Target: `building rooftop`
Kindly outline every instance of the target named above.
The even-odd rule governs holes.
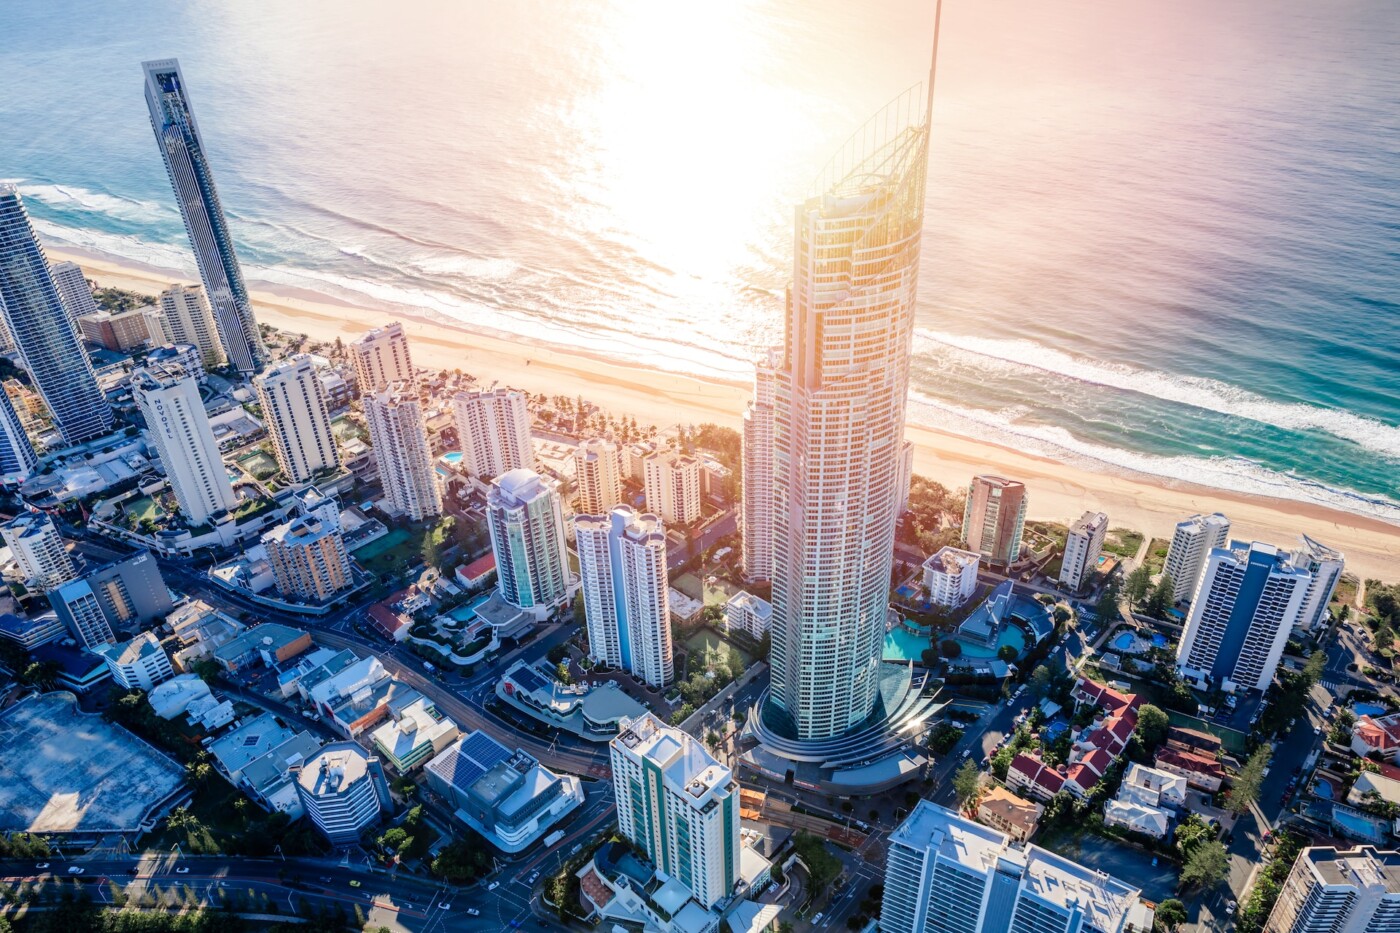
[[[274,652],[279,650],[294,642],[305,635],[305,631],[280,624],[267,622],[247,630],[214,650],[214,657],[223,660],[234,660],[253,650],[263,649]]]
[[[677,728],[666,725],[650,712],[643,716],[622,722],[619,734],[613,741],[639,757],[650,761],[661,770],[666,780],[694,801],[702,800],[712,791],[723,788],[733,783],[730,769],[722,765],[706,751],[701,742]]]
[[[118,665],[128,665],[137,664],[142,660],[164,651],[154,633],[147,631],[139,634],[128,641],[117,644],[104,644],[95,649],[95,653],[99,654]]]
[[[341,533],[337,524],[323,520],[313,515],[299,517],[289,522],[285,522],[276,526],[264,534],[261,539],[265,543],[269,541],[279,542],[288,547],[308,546],[328,537],[333,537]]]
[[[1107,515],[1102,512],[1087,511],[1070,526],[1069,533],[1073,535],[1091,536],[1098,528],[1106,526],[1108,521]]]
[[[1400,852],[1378,850],[1369,846],[1362,846],[1351,850],[1342,851],[1329,847],[1312,847],[1305,849],[1300,857],[1309,865],[1317,878],[1328,885],[1353,885],[1364,888],[1377,888],[1388,894],[1400,894]]]
[[[271,713],[263,713],[226,733],[208,746],[208,751],[229,774],[237,774],[253,761],[294,737],[295,733],[287,726],[279,724]]]
[[[949,546],[945,546],[925,560],[923,567],[934,572],[952,575],[960,574],[969,564],[975,566],[980,560],[979,554]]]
[[[338,742],[323,747],[305,760],[296,780],[312,796],[319,797],[337,794],[364,778],[368,773],[368,763],[371,756],[357,744],[350,742]]]
[[[465,791],[495,766],[511,759],[513,755],[506,747],[484,732],[474,731],[461,737],[426,764],[427,769],[436,774],[447,783]]]

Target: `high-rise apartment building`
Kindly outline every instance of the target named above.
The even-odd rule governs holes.
[[[291,770],[304,814],[333,845],[350,845],[358,842],[363,831],[379,821],[382,814],[392,809],[393,804],[381,762],[354,741],[328,743]]]
[[[533,469],[535,463],[531,439],[530,420],[524,392],[503,388],[486,391],[458,392],[453,399],[456,429],[462,452],[462,466],[472,476],[489,479],[517,469]]]
[[[1164,573],[1170,576],[1173,584],[1173,601],[1180,602],[1193,599],[1209,555],[1214,549],[1225,547],[1230,531],[1230,520],[1220,512],[1209,515],[1197,514],[1177,524],[1164,565]]]
[[[82,270],[77,264],[69,261],[50,264],[50,272],[64,308],[70,320],[75,323],[81,317],[97,313],[100,310],[94,298],[92,287],[86,279]]]
[[[113,626],[134,623],[146,624],[171,612],[173,601],[160,573],[156,560],[148,551],[142,550],[130,557],[92,569],[80,578],[95,597],[105,618]],[[69,587],[63,587],[49,595],[52,606],[67,623],[73,613],[64,609]]]
[[[1292,561],[1294,565],[1310,572],[1312,579],[1299,618],[1299,625],[1308,630],[1314,629],[1323,621],[1337,585],[1345,568],[1345,558],[1343,553],[1303,534],[1300,538],[1300,547],[1292,553]]]
[[[622,505],[602,515],[579,515],[573,520],[591,656],[595,661],[628,671],[653,687],[664,688],[673,681],[673,667],[666,537],[660,518]]]
[[[487,522],[497,569],[498,590],[505,601],[520,609],[542,610],[564,604],[568,596],[569,574],[565,548],[566,544],[562,503],[557,483],[528,469],[516,469],[496,477],[487,495]]]
[[[181,367],[199,383],[204,384],[207,378],[203,358],[195,346],[188,344],[165,344],[151,348],[145,358],[145,365],[175,365]]]
[[[782,362],[781,348],[769,349],[766,359],[756,363],[753,396],[743,416],[742,445],[742,541],[744,574],[750,581],[766,581],[771,579],[773,566],[774,450],[774,411],[776,382]]]
[[[22,511],[0,528],[0,535],[9,548],[27,586],[45,591],[55,588],[77,576],[76,566],[66,549],[65,541],[48,515],[41,512]]]
[[[81,339],[89,344],[116,352],[127,352],[147,345],[151,339],[149,324],[155,310],[149,306],[121,311],[98,311],[79,319],[78,324]]]
[[[364,413],[368,424],[378,472],[385,497],[394,510],[416,521],[441,514],[441,497],[433,467],[421,406],[411,384],[397,383],[387,388],[362,397]]]
[[[1153,913],[1140,899],[1138,890],[1100,871],[1092,870],[1034,845],[1017,847],[1007,835],[922,799],[890,838],[886,857],[885,888],[879,926],[883,933],[1150,933]]]
[[[275,527],[263,535],[261,540],[273,570],[277,589],[282,595],[305,602],[322,602],[351,587],[354,582],[350,560],[338,522],[328,522],[314,516],[303,516]]]
[[[272,438],[277,461],[283,476],[292,483],[307,483],[318,471],[339,469],[340,463],[338,446],[333,432],[324,388],[311,357],[306,354],[298,354],[277,364],[254,379],[266,426]]]
[[[144,62],[145,92],[151,123],[182,216],[225,353],[235,370],[248,377],[260,369],[266,357],[236,253],[177,59]]]
[[[114,641],[113,629],[101,601],[86,578],[79,578],[64,584],[52,592],[52,604],[56,614],[79,643],[90,650]]]
[[[1028,497],[1025,486],[1020,482],[990,475],[981,475],[973,478],[967,495],[963,523],[963,536],[967,549],[978,552],[989,564],[1004,568],[1015,562],[1019,557],[1024,528]]]
[[[74,444],[108,433],[112,424],[112,411],[98,385],[89,358],[82,346],[74,322],[69,318],[50,273],[45,254],[35,234],[17,189],[11,184],[0,184],[0,311],[19,354],[65,443]]]
[[[696,457],[671,450],[662,450],[647,455],[643,461],[644,487],[647,510],[669,524],[691,524],[701,517],[701,494],[700,461]]]
[[[184,516],[191,525],[200,525],[213,516],[235,509],[238,500],[222,461],[221,452],[202,401],[196,379],[179,367],[171,365],[153,365],[136,370],[130,378],[133,398],[147,425],[147,437],[156,449]]]
[[[38,466],[38,458],[22,422],[7,393],[0,388],[0,485],[11,486],[23,483],[34,474]]]
[[[595,438],[581,442],[575,450],[577,513],[583,515],[602,515],[623,501],[621,469],[618,445],[611,440]]]
[[[366,395],[400,382],[410,384],[414,383],[414,371],[407,339],[400,322],[372,329],[348,345],[358,390],[361,395]]]
[[[1058,581],[1074,591],[1082,587],[1089,574],[1093,572],[1098,557],[1101,553],[1108,528],[1108,518],[1106,513],[1087,511],[1069,528]]]
[[[222,367],[227,361],[212,310],[202,288],[198,286],[186,286],[177,284],[163,291],[157,299],[159,314],[157,319],[162,333],[162,342],[172,344],[186,344],[196,347],[201,356],[203,365],[206,369]]]
[[[1295,862],[1263,927],[1264,933],[1392,933],[1400,928],[1400,852],[1378,850],[1368,845],[1341,852],[1333,847],[1311,847],[1304,849]]]
[[[1270,685],[1292,628],[1298,623],[1312,575],[1291,563],[1287,554],[1268,544],[1232,542],[1229,548],[1216,548],[1210,552],[1197,594],[1192,604],[1178,649],[1177,664],[1186,680],[1220,686],[1227,680],[1240,689],[1265,691]]]
[[[730,770],[712,757],[695,737],[662,722],[650,713],[621,723],[619,733],[609,745],[619,832],[645,853],[654,866],[684,884],[703,907],[712,908],[730,896],[740,876],[739,787]]]

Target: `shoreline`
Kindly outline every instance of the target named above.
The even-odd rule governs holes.
[[[1306,534],[1346,553],[1347,570],[1360,578],[1393,579],[1400,564],[1400,526],[1325,506],[1091,469],[930,428],[909,425],[905,436],[915,444],[915,471],[953,489],[965,485],[976,472],[999,472],[1025,482],[1030,494],[1028,518],[1070,523],[1086,509],[1107,512],[1111,527],[1127,526],[1152,537],[1170,537],[1174,524],[1193,513],[1221,511],[1231,518],[1233,538],[1260,540],[1287,549],[1295,546],[1299,534]],[[748,386],[630,365],[517,337],[510,338],[432,322],[409,314],[393,315],[297,289],[251,289],[250,294],[259,322],[321,341],[349,340],[390,319],[403,322],[417,367],[467,371],[486,384],[499,383],[550,395],[581,395],[602,408],[656,426],[710,422],[738,429],[751,392]],[[75,261],[98,284],[154,295],[176,281],[195,281],[74,249],[44,246],[51,259]]]

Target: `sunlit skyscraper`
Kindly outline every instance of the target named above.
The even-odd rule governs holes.
[[[770,703],[789,718],[797,739],[837,736],[865,722],[876,708],[899,493],[927,162],[929,112],[918,87],[898,98],[860,130],[825,168],[811,196],[796,208],[793,280],[788,289],[783,359],[775,379],[774,432],[773,596]]]
[[[144,62],[145,91],[151,122],[187,231],[208,300],[213,308],[216,325],[230,364],[241,374],[248,375],[259,371],[266,356],[231,238],[177,59]]]
[[[767,357],[756,365],[753,397],[743,416],[742,449],[743,462],[742,539],[744,573],[749,580],[766,581],[772,577],[773,525],[773,442],[775,381],[782,361],[782,349],[773,348],[768,351]]]

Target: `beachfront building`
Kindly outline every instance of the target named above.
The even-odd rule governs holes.
[[[665,528],[657,516],[639,513],[624,504],[603,515],[580,515],[573,520],[589,641],[589,655],[594,661],[626,670],[644,682],[661,690],[674,680]]]
[[[1197,514],[1177,523],[1164,565],[1164,574],[1170,576],[1173,584],[1173,601],[1177,603],[1193,600],[1209,556],[1214,549],[1226,547],[1230,530],[1230,520],[1220,512],[1209,515]]]
[[[414,383],[414,370],[406,335],[400,322],[395,322],[372,329],[347,346],[353,365],[356,383],[361,396],[372,393],[397,383]]]
[[[945,545],[923,563],[923,586],[931,602],[946,609],[958,608],[968,601],[977,591],[977,578],[980,562],[980,554]]]
[[[44,251],[33,229],[18,190],[13,184],[0,183],[0,312],[22,361],[65,443],[74,444],[103,435],[112,428],[112,412],[96,380],[89,357],[81,345],[76,325],[69,317],[52,278]]]
[[[175,673],[168,656],[154,633],[147,631],[119,644],[106,643],[93,647],[94,652],[104,659],[115,683],[128,690],[141,690],[149,693],[155,686],[174,677]]]
[[[1108,516],[1102,512],[1087,511],[1069,528],[1058,580],[1071,590],[1078,591],[1094,570],[1098,558],[1102,550],[1108,527]]]
[[[33,476],[38,466],[38,457],[21,421],[7,393],[0,389],[0,485],[13,486],[23,483]]]
[[[456,430],[462,451],[462,466],[471,475],[485,480],[519,469],[533,469],[535,464],[530,429],[530,418],[525,394],[517,390],[503,388],[487,391],[458,392],[453,399]]]
[[[968,549],[979,553],[989,564],[1005,568],[1019,559],[1028,499],[1027,491],[1021,482],[991,475],[980,475],[973,478],[968,490],[963,521],[963,539]]]
[[[756,363],[753,395],[743,415],[742,447],[742,539],[744,575],[750,581],[766,581],[771,579],[773,567],[773,510],[775,393],[778,375],[782,362],[781,348],[769,348],[765,359]]]
[[[643,459],[644,490],[647,510],[667,523],[684,525],[698,520],[701,514],[700,462],[696,457],[671,450],[661,450],[650,454]]]
[[[498,592],[507,603],[522,610],[533,610],[539,616],[565,603],[568,597],[569,579],[562,501],[556,482],[527,469],[516,469],[496,477],[487,495],[487,522],[496,561]]]
[[[248,376],[260,370],[266,357],[240,266],[177,59],[144,62],[145,92],[152,128],[176,197],[226,357],[239,374]]]
[[[235,509],[238,500],[222,461],[219,445],[212,430],[195,378],[177,366],[156,364],[136,370],[131,377],[132,396],[146,423],[148,440],[157,452],[186,521],[192,526],[203,524],[212,517]]]
[[[70,320],[76,324],[79,318],[96,313],[100,310],[94,298],[92,286],[87,280],[82,270],[76,263],[69,261],[50,263],[50,272],[64,308]]]
[[[384,498],[392,511],[404,515],[415,522],[441,514],[441,496],[433,466],[421,405],[410,383],[397,383],[362,397],[363,409],[369,429]]]
[[[1400,858],[1400,852],[1378,850],[1368,845],[1349,850],[1340,850],[1330,847],[1307,847],[1297,858],[1263,927],[1264,933],[1360,933],[1364,931],[1392,931],[1400,927]]]
[[[284,596],[310,603],[322,602],[354,586],[354,579],[350,560],[338,522],[325,521],[315,516],[304,516],[277,526],[265,534],[261,539],[273,571],[277,590]]]
[[[1272,681],[1292,628],[1298,623],[1312,575],[1292,563],[1287,554],[1268,544],[1232,542],[1229,548],[1215,548],[1210,554],[1177,651],[1177,666],[1185,680],[1199,686],[1208,684],[1225,689],[1266,690]]]
[[[697,738],[648,714],[623,723],[619,735],[610,742],[610,757],[619,832],[646,855],[655,867],[681,882],[704,908],[711,908],[728,898],[740,876],[739,787],[730,770],[711,756]]]
[[[77,320],[80,336],[87,343],[115,352],[126,352],[145,346],[151,339],[149,324],[155,310],[149,306],[118,311],[98,311]]]
[[[756,642],[760,641],[771,632],[772,608],[770,603],[754,595],[744,591],[737,591],[726,601],[724,615],[724,625],[727,632],[738,631],[743,632]]]
[[[0,527],[0,534],[8,547],[26,586],[45,591],[55,588],[77,576],[75,563],[68,553],[65,542],[51,518],[43,512],[20,511],[16,516]]]
[[[577,497],[576,506],[578,515],[603,515],[623,501],[621,470],[618,445],[609,439],[595,438],[580,442],[574,452]]]
[[[890,838],[886,861],[883,901],[879,923],[881,933],[978,933],[982,931],[1013,931],[1017,933],[1148,933],[1152,927],[1152,910],[1141,901],[1139,890],[1101,871],[1092,870],[1034,845],[1017,847],[1007,835],[922,799]]]
[[[353,845],[359,842],[362,832],[379,821],[382,814],[392,811],[393,804],[380,760],[354,742],[344,741],[327,744],[291,769],[295,789],[304,813],[324,836],[334,845]]]
[[[308,354],[298,354],[279,363],[253,380],[262,409],[264,422],[271,436],[278,465],[285,479],[292,483],[307,483],[318,473],[337,470],[340,465],[338,446],[332,429],[325,392],[312,359]]]
[[[1294,565],[1309,572],[1312,577],[1299,617],[1299,625],[1306,630],[1314,630],[1325,620],[1328,607],[1345,567],[1345,558],[1343,553],[1303,534],[1300,538],[1300,547],[1294,551],[1291,559]]]
[[[204,369],[219,368],[227,362],[214,318],[214,314],[202,288],[196,285],[185,286],[177,284],[161,292],[157,300],[159,311],[158,320],[164,342],[177,345],[184,344],[197,347]]]

